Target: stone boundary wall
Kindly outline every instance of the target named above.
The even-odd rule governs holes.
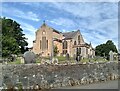
[[[3,83],[3,87],[7,87],[8,88],[13,86],[14,87],[20,87],[20,86],[24,88],[33,88],[37,87],[42,88],[55,88],[65,86],[70,86],[86,84],[98,82],[103,81],[118,79],[119,78],[118,71],[118,63],[116,62],[109,62],[105,63],[83,64],[60,65],[44,64],[40,65],[36,64],[30,64],[12,65],[2,65],[2,69]]]

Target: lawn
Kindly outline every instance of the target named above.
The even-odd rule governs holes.
[[[8,64],[22,64],[20,59],[17,58],[16,60],[12,62],[8,62]]]
[[[87,59],[89,58],[86,58],[82,59],[79,61],[83,63],[84,62],[90,62],[88,61],[93,62],[105,62],[109,61],[103,58],[95,58]],[[68,60],[66,60],[66,57],[62,56],[56,56],[58,57],[54,57],[58,59],[59,63],[63,63],[68,62],[68,61],[72,63],[76,63],[76,62],[73,57],[69,57],[71,58]],[[20,59],[17,58],[16,61],[10,62],[7,64],[22,64],[20,60]],[[41,63],[41,58],[36,58],[36,63]],[[49,58],[47,57],[45,57],[42,59],[49,60]]]

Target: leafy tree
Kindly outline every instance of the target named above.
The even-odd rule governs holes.
[[[20,24],[19,24],[15,21],[11,20],[13,19],[0,18],[1,21],[2,19],[2,56],[5,57],[9,56],[11,54],[16,54],[23,53],[27,50],[26,49],[25,47],[29,44],[26,42],[26,38],[23,36],[26,35],[22,33],[23,31],[20,26]]]
[[[96,56],[102,56],[102,57],[106,56],[108,60],[109,58],[109,53],[112,49],[112,51],[117,53],[118,52],[116,47],[112,41],[113,40],[108,40],[105,44],[101,44],[97,46],[96,45],[95,52]]]
[[[54,56],[56,56],[59,52],[58,48],[55,44],[54,49]]]

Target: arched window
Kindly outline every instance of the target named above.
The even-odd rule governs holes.
[[[74,41],[74,45],[76,45],[76,41]]]
[[[47,43],[46,45],[48,50],[48,41],[48,39],[46,43]]]
[[[63,54],[66,54],[67,52],[67,41],[64,41],[63,44]]]
[[[67,41],[64,41],[63,44],[63,49],[67,49]]]
[[[79,55],[81,54],[81,48],[76,48],[76,54]]]
[[[46,37],[42,37],[42,50],[45,50],[47,46],[46,45]]]
[[[79,48],[79,54],[81,54],[81,48]]]
[[[80,44],[80,34],[78,37],[78,44]]]
[[[88,54],[88,49],[86,47],[86,54]]]
[[[44,36],[46,33],[44,29],[42,33]]]
[[[40,41],[40,50],[41,48],[41,39]]]

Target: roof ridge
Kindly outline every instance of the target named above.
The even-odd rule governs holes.
[[[64,32],[61,33],[68,33],[77,32],[79,30],[74,31]]]
[[[41,26],[46,26],[54,30],[55,32],[60,33],[62,33],[60,31],[50,26],[44,22]]]

